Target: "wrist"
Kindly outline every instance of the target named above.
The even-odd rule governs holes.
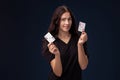
[[[83,43],[78,43],[77,45],[81,47],[83,46]]]
[[[60,56],[60,52],[58,52],[54,54],[56,55],[54,56]]]
[[[60,58],[60,54],[55,54],[55,58]]]

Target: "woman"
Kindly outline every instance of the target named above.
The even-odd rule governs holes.
[[[44,38],[42,43],[43,45],[43,50],[42,52],[44,56],[45,56],[48,61],[50,65],[51,69],[49,77],[49,80],[81,80],[81,71],[86,69],[86,68],[88,64],[88,59],[86,46],[86,42],[88,38],[87,35],[87,33],[85,32],[80,33],[80,37],[77,31],[74,17],[72,13],[68,7],[64,6],[59,6],[55,11],[52,18],[50,26],[48,30],[55,38],[56,40],[52,43],[48,43]]]

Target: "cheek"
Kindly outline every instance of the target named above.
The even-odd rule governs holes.
[[[72,22],[68,25],[71,27],[72,26]]]
[[[59,26],[59,29],[62,28],[63,25],[61,23]]]
[[[72,21],[71,22],[70,20],[69,25],[72,26]]]
[[[59,26],[61,29],[64,25],[64,23],[61,22]]]
[[[59,26],[63,25],[62,24],[61,20],[59,23]]]

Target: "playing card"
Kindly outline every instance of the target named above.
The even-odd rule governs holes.
[[[80,21],[79,24],[78,31],[82,32],[86,30],[85,29],[86,23]]]
[[[49,31],[44,37],[49,43],[51,43],[55,41],[55,39],[50,33]]]

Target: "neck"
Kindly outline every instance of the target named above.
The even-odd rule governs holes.
[[[60,38],[67,38],[71,36],[72,35],[68,32],[63,32],[59,31],[58,36]]]

